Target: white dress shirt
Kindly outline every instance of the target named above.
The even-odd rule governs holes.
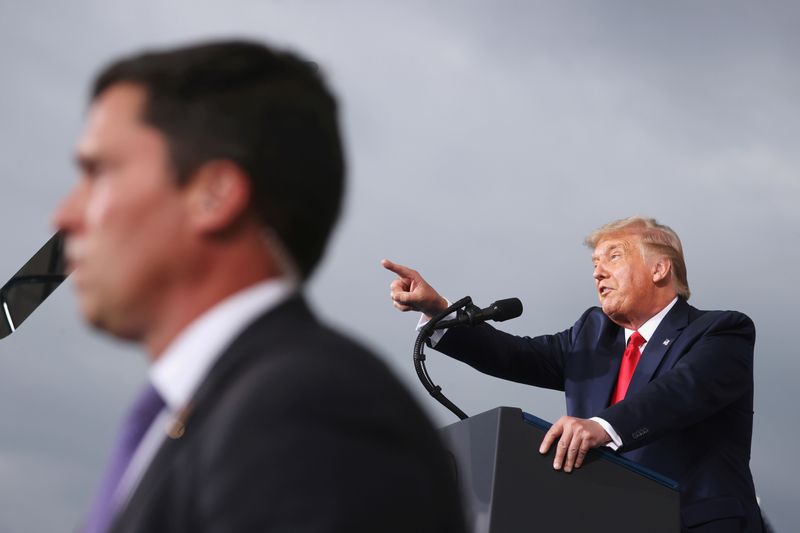
[[[638,330],[645,342],[640,347],[642,358],[646,356],[645,349],[648,341],[652,336],[663,319],[672,307],[673,307],[679,298],[676,297],[660,311],[643,324]],[[593,417],[589,419],[600,424],[613,440],[605,445],[616,451],[622,445],[622,441],[618,434],[608,422],[599,417]],[[435,347],[447,331],[447,329],[434,331],[430,338],[431,346]],[[424,314],[420,318],[417,327],[418,332],[428,321]],[[625,345],[635,330],[625,328]],[[455,312],[445,318],[447,319],[455,317]],[[449,307],[451,302],[447,301]]]
[[[204,313],[180,332],[163,353],[149,368],[149,379],[164,400],[166,405],[145,434],[119,484],[115,498],[117,502],[127,501],[166,436],[166,431],[173,424],[175,415],[185,407],[215,362],[223,352],[244,329],[260,315],[284,301],[299,288],[296,282],[285,278],[280,278],[255,284],[228,297]]]

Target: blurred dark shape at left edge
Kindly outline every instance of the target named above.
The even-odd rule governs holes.
[[[59,233],[55,233],[0,289],[0,339],[5,338],[16,330],[55,290],[67,278],[66,265],[63,251],[64,243],[63,236]]]

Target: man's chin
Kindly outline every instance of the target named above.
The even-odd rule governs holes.
[[[83,319],[89,326],[96,330],[110,333],[106,318],[102,313],[98,312],[94,312],[90,310],[82,309],[81,311]]]
[[[107,319],[96,319],[89,322],[90,326],[96,330],[104,333],[122,341],[137,342],[141,340],[141,335],[136,331],[131,328],[117,322],[111,321]]]
[[[611,319],[614,320],[615,317],[618,317],[619,313],[618,307],[611,302],[606,301],[601,303],[601,307],[603,311],[603,313]]]
[[[624,312],[617,306],[612,306],[602,306],[603,311],[606,316],[613,322],[619,326],[633,329],[629,322],[629,316]]]
[[[136,340],[137,336],[125,322],[115,318],[118,314],[113,313],[85,304],[81,304],[80,310],[83,320],[92,328],[122,340]]]

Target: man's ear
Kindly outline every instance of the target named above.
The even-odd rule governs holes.
[[[203,164],[193,175],[190,181],[186,186],[188,207],[193,226],[204,233],[208,232],[213,233],[224,231],[234,225],[248,209],[251,195],[251,185],[248,177],[239,165],[227,160],[214,160]]]
[[[663,255],[655,261],[652,266],[652,278],[654,283],[657,284],[669,279],[671,272],[671,260]]]

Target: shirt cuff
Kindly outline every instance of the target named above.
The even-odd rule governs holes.
[[[436,344],[440,341],[447,331],[447,329],[443,329],[439,330],[435,330],[429,338],[431,348],[435,348]],[[426,314],[421,314],[420,318],[416,327],[416,331],[419,332],[430,320],[426,318]],[[455,318],[457,313],[453,312],[443,318],[443,320]],[[447,307],[451,305],[450,301],[446,299]]]
[[[611,437],[612,441],[604,445],[615,451],[622,446],[622,441],[618,434],[608,422],[601,418],[597,417],[593,417],[589,419],[594,421],[601,425],[608,435]]]

